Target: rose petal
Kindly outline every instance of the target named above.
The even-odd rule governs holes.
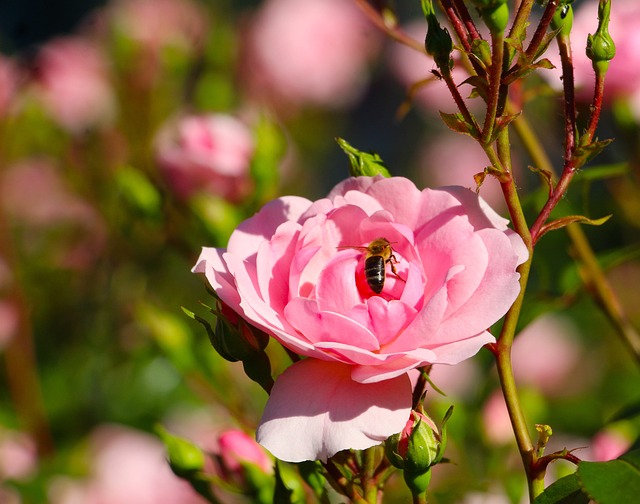
[[[432,363],[445,364],[457,364],[473,356],[485,345],[496,341],[495,337],[487,331],[485,331],[475,336],[445,344],[437,344],[431,349],[436,356],[436,360]]]
[[[484,242],[490,257],[496,258],[488,263],[483,279],[471,298],[444,321],[438,331],[437,341],[442,343],[457,340],[471,334],[478,334],[485,330],[506,313],[520,292],[519,275],[515,270],[519,259],[514,251],[509,238],[503,232],[493,229],[484,229],[477,232]]]
[[[351,380],[351,366],[310,359],[306,359],[293,364],[276,380],[257,431],[257,441],[279,459],[291,462],[299,462],[307,460],[325,460],[342,449],[365,449],[380,443],[389,436],[401,431],[409,415],[411,407],[411,382],[406,374],[393,379],[373,384],[361,384]]]
[[[299,218],[311,205],[310,201],[304,198],[293,196],[286,196],[267,203],[257,214],[241,223],[231,236],[229,240],[227,251],[241,259],[245,259],[255,254],[260,244],[270,239],[275,233],[280,224],[289,221],[297,222]]]
[[[323,342],[332,344],[341,343],[367,351],[374,351],[380,349],[377,339],[367,328],[362,326],[352,319],[338,313],[321,311],[317,301],[301,298],[294,298],[287,306],[284,313],[289,323],[312,344]]]
[[[222,301],[235,311],[240,311],[240,297],[235,286],[235,280],[229,270],[223,258],[224,249],[203,247],[200,255],[195,265],[191,271],[195,273],[204,273],[207,280]]]

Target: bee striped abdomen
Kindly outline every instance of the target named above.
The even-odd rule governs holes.
[[[364,270],[367,283],[374,293],[378,294],[382,291],[385,281],[385,259],[381,256],[378,255],[374,256],[366,257]]]

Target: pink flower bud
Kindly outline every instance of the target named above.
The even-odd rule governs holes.
[[[221,114],[212,114],[204,116],[187,116],[167,124],[159,133],[156,140],[156,153],[158,162],[168,184],[179,198],[185,199],[200,191],[220,196],[230,200],[237,200],[248,194],[251,186],[249,175],[250,162],[254,151],[254,141],[250,129],[243,123],[232,116]]]
[[[236,483],[245,482],[246,477],[245,470],[245,465],[250,464],[256,467],[263,473],[269,475],[273,474],[273,463],[264,450],[255,440],[244,432],[239,430],[227,430],[218,437],[219,453],[217,457],[223,477]]]

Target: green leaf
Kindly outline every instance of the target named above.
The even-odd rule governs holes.
[[[341,148],[348,156],[350,164],[350,169],[349,171],[351,176],[369,176],[382,175],[388,178],[392,176],[385,165],[381,157],[376,153],[369,153],[363,152],[353,147],[345,140],[339,137],[335,140]]]
[[[640,491],[640,449],[636,449],[623,455],[618,459],[606,462],[581,462],[578,467],[577,473],[584,490],[589,496],[599,504],[616,504],[637,502]]]
[[[121,194],[138,210],[147,215],[155,216],[160,213],[162,203],[160,194],[157,189],[141,171],[129,166],[124,166],[115,172],[115,182]]]
[[[582,492],[579,479],[577,475],[573,473],[558,480],[545,489],[545,491],[535,499],[534,504],[588,504],[589,500],[588,496]]]
[[[474,138],[478,139],[478,133],[473,125],[468,123],[464,118],[461,113],[448,113],[440,112],[440,115],[445,124],[451,129],[459,133],[466,134]]]

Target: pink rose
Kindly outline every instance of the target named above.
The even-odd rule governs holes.
[[[243,123],[230,115],[220,114],[211,114],[204,116],[188,116],[168,124],[159,133],[156,142],[156,153],[159,165],[169,185],[179,198],[187,198],[197,191],[203,191],[233,200],[239,199],[247,194],[250,188],[249,172],[250,162],[254,152],[254,141],[250,129]]]
[[[254,94],[285,104],[296,106],[308,104],[336,108],[349,105],[361,95],[368,78],[367,66],[378,46],[379,35],[361,12],[352,3],[341,0],[268,0],[257,14],[247,40],[247,51],[249,60],[246,64],[246,75],[244,80],[249,83]]]
[[[470,191],[460,187],[418,190],[412,182],[403,178],[361,177],[348,179],[334,188],[326,198],[315,202],[292,196],[274,200],[233,232],[227,249],[204,248],[193,271],[203,273],[222,301],[295,353],[308,357],[295,363],[277,378],[257,432],[258,441],[280,459],[288,461],[323,460],[342,449],[366,449],[401,431],[410,413],[412,389],[408,371],[428,363],[455,364],[475,354],[485,344],[496,341],[486,329],[504,315],[520,291],[516,267],[528,257],[523,242],[486,203]],[[386,269],[386,280],[380,294],[375,294],[364,278],[364,251],[352,247],[364,247],[382,236],[392,243],[397,275]]]

